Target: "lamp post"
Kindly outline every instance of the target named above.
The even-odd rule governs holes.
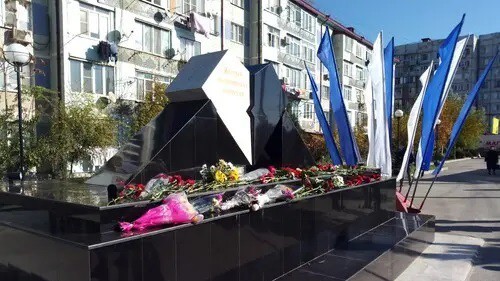
[[[439,146],[439,125],[441,124],[441,120],[439,119],[437,119],[436,122],[436,154],[437,154]],[[434,163],[436,167],[439,164],[437,158],[436,160],[436,156],[435,154],[435,159]]]
[[[399,150],[400,142],[400,121],[403,116],[404,116],[404,112],[400,109],[399,109],[394,112],[394,116],[395,116],[398,122],[397,123],[397,142],[396,140],[397,145],[397,149]]]
[[[32,56],[29,51],[27,47],[17,43],[14,43],[9,45],[4,46],[3,51],[3,55],[5,60],[14,67],[14,70],[17,74],[17,89],[18,111],[19,140],[19,166],[21,181],[25,180],[24,179],[24,160],[23,137],[22,122],[22,118],[21,81],[21,75],[22,67],[29,64],[32,58]]]

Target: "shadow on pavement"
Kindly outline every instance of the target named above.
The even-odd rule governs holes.
[[[435,182],[451,182],[472,184],[491,183],[496,182],[500,183],[500,173],[497,175],[488,175],[486,169],[477,169],[475,170],[462,172],[460,173],[448,174],[440,176],[439,175]],[[419,180],[422,182],[432,182],[434,177],[426,177]]]
[[[477,233],[491,233],[500,231],[500,220],[452,220],[436,220],[436,232],[442,232],[446,233],[453,232],[460,232],[465,233],[465,235],[477,237]],[[474,266],[478,266],[489,271],[500,271],[500,247],[500,238],[484,238],[485,243],[479,250],[472,262]],[[460,256],[471,250],[469,245],[453,244],[451,249],[448,254]],[[496,226],[491,226],[491,224],[496,224]]]

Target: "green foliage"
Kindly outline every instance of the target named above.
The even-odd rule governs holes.
[[[41,138],[41,143],[40,148],[45,159],[48,163],[52,172],[56,177],[63,178],[67,176],[67,163],[73,164],[78,161],[86,160],[95,155],[97,149],[112,146],[116,144],[116,122],[110,117],[99,110],[94,103],[90,101],[65,106],[61,105],[54,109],[51,118],[51,124],[49,132],[46,136]]]
[[[34,100],[36,105],[31,117],[23,116],[23,133],[25,157],[25,169],[38,168],[50,173],[59,178],[67,177],[67,164],[87,159],[96,153],[96,149],[108,147],[115,144],[116,128],[116,122],[97,108],[94,102],[90,100],[82,101],[68,105],[61,104],[57,94],[41,87],[34,87],[23,92],[23,98]],[[0,112],[0,173],[18,169],[19,164],[18,133],[18,120],[13,107]],[[45,130],[39,129],[45,127]]]
[[[163,111],[164,107],[168,104],[168,99],[165,93],[166,91],[166,85],[161,83],[153,83],[153,92],[147,93],[143,103],[137,106],[137,112],[131,127],[132,134],[137,132],[146,125],[154,118]]]

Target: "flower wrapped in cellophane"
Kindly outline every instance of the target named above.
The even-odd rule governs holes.
[[[203,216],[190,204],[185,193],[185,192],[172,194],[165,198],[160,206],[150,209],[138,219],[131,223],[125,222],[120,222],[119,224],[122,231],[126,232],[134,230],[142,230],[153,227],[172,224],[195,223],[203,220]]]
[[[268,190],[266,193],[257,195],[256,199],[256,203],[252,204],[251,208],[255,211],[261,208],[266,204],[274,202],[278,200],[289,200],[294,199],[294,191],[293,189],[289,187],[284,185],[279,184],[274,187]]]
[[[227,162],[221,159],[220,159],[216,165],[213,165],[208,168],[206,164],[203,165],[200,173],[202,177],[204,182],[208,183],[213,182],[221,183],[230,182],[234,182],[239,180],[240,175],[238,171],[231,162]]]
[[[239,190],[234,194],[232,198],[220,204],[219,207],[222,211],[226,211],[236,207],[243,206],[250,207],[252,203],[256,201],[257,200],[257,196],[261,193],[261,190],[253,188],[254,187],[248,187],[250,188],[246,188]]]

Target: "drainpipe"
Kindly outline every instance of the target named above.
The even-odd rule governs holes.
[[[56,21],[56,54],[57,66],[57,78],[58,80],[57,85],[57,89],[60,102],[63,102],[64,95],[63,94],[63,89],[64,78],[62,73],[63,61],[60,56],[64,56],[63,50],[62,33],[63,33],[61,21],[62,13],[61,9],[62,1],[54,1],[55,5]]]
[[[224,49],[224,1],[226,0],[221,0],[221,8],[220,27],[221,45],[221,51],[225,50]]]

